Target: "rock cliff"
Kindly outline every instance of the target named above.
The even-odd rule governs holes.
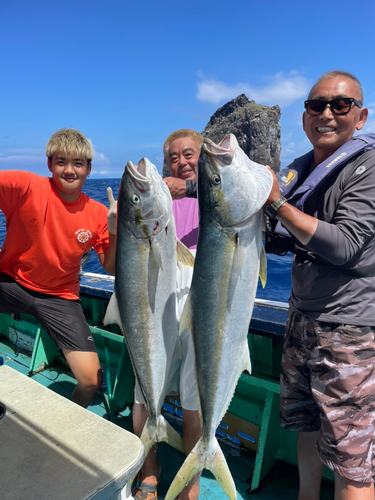
[[[233,133],[236,137],[240,146],[251,159],[261,164],[268,165],[277,173],[280,169],[280,153],[281,149],[280,140],[280,109],[278,105],[271,107],[257,104],[255,101],[249,101],[245,94],[238,95],[238,97],[227,103],[216,111],[209,121],[202,134],[203,136],[212,139],[215,143],[219,143],[226,134]],[[169,172],[167,166],[164,161],[163,172],[163,176],[167,176]]]

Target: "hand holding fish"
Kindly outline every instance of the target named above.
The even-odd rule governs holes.
[[[266,167],[271,174],[272,176],[272,187],[270,193],[266,202],[265,205],[266,206],[270,205],[280,197],[280,190],[278,181],[275,172],[267,165]]]
[[[110,234],[115,235],[116,235],[116,227],[117,205],[117,200],[115,200],[113,194],[112,190],[109,186],[107,189],[107,194],[109,205],[109,211],[107,217],[108,230]]]
[[[162,180],[167,184],[167,185],[170,191],[173,200],[185,198],[186,194],[186,182],[185,180],[174,177],[167,177]]]

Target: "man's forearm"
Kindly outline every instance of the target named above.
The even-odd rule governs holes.
[[[318,219],[305,214],[293,206],[286,202],[280,208],[277,213],[276,217],[290,233],[294,236],[304,245],[308,244],[315,232],[318,225]]]
[[[167,185],[170,191],[173,200],[181,199],[185,197],[186,195],[186,181],[173,177],[167,177],[163,179],[164,181]]]

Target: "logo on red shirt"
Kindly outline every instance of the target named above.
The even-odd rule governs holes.
[[[83,244],[87,242],[88,240],[92,238],[92,233],[88,230],[83,228],[78,230],[74,233],[77,235],[77,239],[79,243]]]

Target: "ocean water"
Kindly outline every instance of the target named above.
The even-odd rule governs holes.
[[[275,300],[283,302],[287,302],[290,294],[291,284],[290,273],[292,258],[290,254],[284,257],[280,257],[272,254],[267,254],[267,283],[264,290],[259,282],[257,293],[257,297],[261,299]],[[100,202],[108,206],[106,189],[109,185],[112,189],[116,199],[119,188],[120,179],[88,179],[85,184],[83,190],[87,195]],[[83,270],[90,272],[106,274],[100,264],[95,252],[91,252],[90,258]],[[4,239],[6,230],[5,225],[5,218],[2,212],[0,212],[0,249]]]

